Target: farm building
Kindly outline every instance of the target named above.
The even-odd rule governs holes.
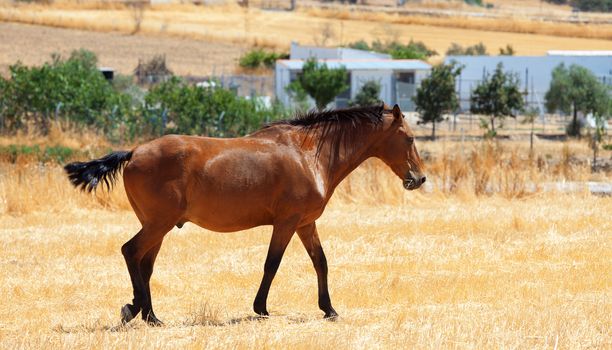
[[[373,80],[378,82],[381,86],[380,99],[391,105],[397,103],[404,111],[414,111],[414,104],[412,99],[421,80],[428,75],[431,66],[423,61],[415,60],[394,60],[389,55],[346,48],[329,48],[302,46],[292,42],[290,53],[290,59],[277,61],[275,72],[275,90],[277,99],[286,105],[292,105],[292,100],[286,90],[288,85],[298,77],[305,61],[310,58],[314,58],[324,63],[330,68],[336,68],[345,67],[349,74],[349,89],[337,96],[334,103],[336,107],[344,107],[348,105],[349,100],[354,98],[366,82]]]
[[[462,110],[469,110],[470,94],[485,75],[493,72],[498,63],[502,63],[504,70],[512,72],[518,76],[522,88],[526,95],[526,101],[531,105],[539,107],[544,110],[543,106],[545,99],[545,95],[549,88],[553,69],[562,63],[567,67],[573,64],[581,65],[588,69],[605,84],[612,86],[612,51],[549,51],[547,56],[450,56],[445,59],[445,63],[455,61],[464,67],[461,74],[457,79],[457,84]]]

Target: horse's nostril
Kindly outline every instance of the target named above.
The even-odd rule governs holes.
[[[426,182],[426,178],[424,175],[421,180],[421,183],[425,183]]]

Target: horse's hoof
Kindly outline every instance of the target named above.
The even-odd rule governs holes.
[[[149,317],[146,321],[147,325],[153,327],[161,327],[165,324],[154,316],[153,317]]]
[[[135,316],[130,309],[130,306],[132,305],[126,304],[121,309],[121,323],[125,325],[126,324],[132,320]]]
[[[332,312],[327,312],[324,317],[325,320],[333,322],[337,321],[339,316],[335,311],[330,311]]]
[[[254,310],[257,315],[263,318],[265,318],[269,317],[269,314],[267,310],[263,309],[264,310],[258,309],[256,309]]]

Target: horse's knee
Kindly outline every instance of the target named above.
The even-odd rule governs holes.
[[[131,258],[135,255],[135,251],[130,241],[129,241],[122,245],[121,250],[122,254],[126,260],[131,260]]]

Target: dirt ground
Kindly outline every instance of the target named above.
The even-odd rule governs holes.
[[[231,73],[236,65],[236,60],[240,56],[242,48],[234,44],[215,43],[185,38],[142,35],[129,35],[121,33],[88,31],[13,23],[0,22],[0,74],[7,75],[8,67],[19,60],[26,65],[39,65],[49,60],[52,53],[58,52],[63,55],[68,55],[72,50],[84,48],[95,52],[98,56],[100,66],[108,66],[116,69],[119,73],[126,74],[131,73],[137,65],[140,58],[147,59],[157,54],[165,54],[170,68],[175,74],[200,76],[215,73],[219,75]]]

